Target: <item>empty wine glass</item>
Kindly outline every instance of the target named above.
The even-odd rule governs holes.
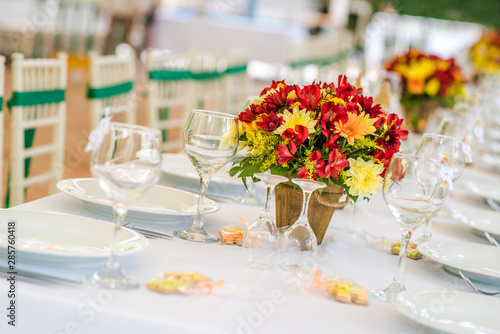
[[[269,174],[258,173],[254,175],[263,182],[266,188],[266,197],[265,206],[259,217],[250,224],[247,228],[244,235],[242,245],[246,252],[246,257],[245,264],[258,269],[271,269],[274,265],[279,247],[279,233],[271,216],[270,207],[272,193],[276,185],[283,182],[288,182],[287,178],[282,176]]]
[[[296,222],[286,230],[282,237],[280,245],[280,251],[283,257],[281,264],[283,269],[287,270],[305,272],[310,271],[309,265],[314,262],[315,254],[317,246],[317,239],[312,229],[309,224],[308,217],[308,211],[309,203],[312,193],[318,189],[325,188],[326,184],[317,181],[295,178],[290,181],[302,188],[303,196],[303,202],[301,214]]]
[[[465,168],[465,164],[468,158],[466,144],[463,139],[438,134],[428,133],[424,133],[417,149],[417,154],[426,156],[440,161],[442,166],[443,174],[448,185],[450,191],[453,190],[453,184],[461,175]],[[432,236],[432,219],[429,219],[425,226],[423,234],[416,241],[417,245],[431,240]]]
[[[194,222],[188,229],[174,232],[174,235],[182,239],[200,242],[218,242],[218,237],[210,234],[205,230],[203,221],[204,201],[209,182],[214,173],[232,159],[236,152],[238,145],[238,135],[237,116],[222,113],[213,111],[201,110],[193,110],[189,117],[183,133],[183,142],[184,150],[189,159],[196,169],[200,177],[200,189],[197,210]]]
[[[388,168],[384,179],[383,192],[384,199],[390,210],[400,225],[402,232],[402,237],[397,270],[392,283],[386,289],[373,291],[374,296],[384,301],[393,301],[397,293],[404,291],[404,270],[407,251],[411,236],[416,228],[430,219],[435,212],[443,205],[447,195],[447,185],[442,176],[442,170],[439,162],[425,156],[398,153],[394,155]]]
[[[137,288],[140,284],[125,276],[119,268],[117,257],[119,238],[119,232],[128,210],[129,205],[148,188],[159,181],[161,174],[161,134],[159,130],[133,125],[118,123],[110,123],[108,130],[98,148],[93,152],[91,160],[91,170],[98,183],[112,203],[115,223],[110,255],[106,267],[86,278],[86,282],[97,287],[111,289],[130,289]]]

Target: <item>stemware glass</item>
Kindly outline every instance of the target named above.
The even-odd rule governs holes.
[[[425,156],[398,153],[393,156],[385,175],[383,187],[383,193],[384,199],[389,209],[401,226],[402,237],[397,270],[393,281],[386,289],[373,291],[374,296],[384,301],[393,301],[398,292],[405,291],[404,280],[404,270],[407,251],[411,236],[416,228],[430,219],[435,212],[441,207],[447,197],[447,184],[442,177],[441,166],[439,162]]]
[[[314,262],[315,254],[317,246],[317,239],[312,229],[309,224],[308,217],[308,209],[311,196],[314,191],[318,189],[325,188],[326,184],[317,181],[295,178],[290,181],[302,188],[303,196],[303,201],[301,214],[296,222],[286,230],[282,237],[280,247],[280,251],[283,257],[281,265],[284,270],[307,272],[312,268],[308,268],[310,261]]]
[[[417,155],[423,155],[440,161],[442,165],[442,169],[446,176],[446,180],[444,180],[450,184],[448,186],[450,191],[453,190],[453,183],[460,177],[464,170],[466,161],[470,158],[468,150],[465,148],[466,144],[463,139],[438,134],[430,133],[424,133],[417,149]],[[425,226],[423,234],[415,241],[419,244],[432,240],[432,219],[429,219]]]
[[[91,160],[91,171],[108,198],[112,201],[115,225],[110,254],[106,267],[86,278],[87,283],[96,287],[121,290],[138,288],[139,284],[132,279],[125,276],[120,269],[117,257],[117,253],[119,245],[119,232],[128,210],[129,205],[148,188],[159,181],[161,174],[161,134],[159,130],[133,125],[118,123],[110,123],[108,130],[98,148],[93,152]]]
[[[266,197],[265,206],[259,217],[250,224],[247,228],[244,235],[242,244],[247,254],[245,262],[248,266],[260,269],[271,269],[274,265],[279,247],[279,233],[272,218],[270,210],[271,197],[274,189],[277,184],[288,181],[287,177],[269,174],[258,173],[254,175],[263,182],[266,188]]]
[[[237,116],[211,111],[194,109],[189,117],[183,133],[183,142],[184,150],[189,159],[196,169],[200,177],[200,187],[198,203],[195,219],[191,227],[185,230],[175,231],[174,235],[182,239],[200,242],[218,242],[218,237],[210,234],[205,230],[203,221],[204,201],[209,182],[214,173],[222,167],[233,158],[238,147],[238,133]]]

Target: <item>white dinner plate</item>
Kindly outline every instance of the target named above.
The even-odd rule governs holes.
[[[419,245],[419,251],[425,256],[439,263],[443,264],[448,271],[458,275],[458,270],[460,270],[471,279],[494,285],[500,288],[500,248],[490,245],[485,245],[472,243],[445,241],[432,241]]]
[[[146,191],[130,205],[126,218],[127,221],[131,221],[153,223],[161,223],[178,222],[180,220],[194,216],[196,212],[198,200],[198,195],[185,191],[165,186],[155,185]],[[98,184],[97,180],[93,178],[84,178],[82,179],[69,179],[58,182],[57,187],[63,192],[82,200],[86,207],[90,210],[97,213],[108,216],[113,216],[111,201],[106,196],[104,192]],[[212,200],[207,198],[205,201],[205,214],[217,211],[219,208],[218,204]]]
[[[500,212],[490,210],[478,209],[470,209],[470,210],[459,213],[464,217],[457,220],[466,225],[470,227],[477,233],[484,236],[483,232],[487,232],[495,238],[500,240]]]
[[[72,215],[48,212],[5,209],[0,211],[0,255],[7,264],[8,257],[7,252],[10,246],[15,248],[16,263],[11,265],[15,267],[20,263],[28,263],[55,266],[85,266],[105,263],[109,255],[114,228],[113,224],[99,220]],[[119,235],[119,255],[126,255],[134,254],[146,248],[150,244],[143,236],[129,229],[122,228]]]
[[[166,153],[162,155],[162,167],[163,175],[162,180],[172,186],[198,193],[200,185],[200,178],[196,170],[185,154],[170,154]],[[212,176],[208,187],[207,194],[209,195],[223,197],[233,197],[241,195],[245,193],[246,189],[241,179],[235,177],[231,177],[228,173],[232,163],[228,163]]]
[[[394,303],[394,306],[398,312],[412,320],[429,327],[449,333],[460,334],[478,333],[489,334],[500,334],[500,323],[497,318],[500,314],[500,299],[477,294],[453,291],[448,290],[439,292],[423,291],[410,291],[399,293]]]
[[[473,182],[467,182],[466,185],[469,190],[476,195],[482,198],[487,199],[491,199],[497,202],[500,202],[500,182],[493,180],[487,182],[483,181],[481,182],[477,181]]]

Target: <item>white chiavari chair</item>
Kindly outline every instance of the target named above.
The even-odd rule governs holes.
[[[223,87],[223,95],[225,103],[223,111],[232,114],[237,114],[242,111],[249,95],[250,87],[250,79],[248,75],[247,68],[250,57],[249,58],[250,50],[246,49],[229,49],[224,53],[224,57],[227,67],[226,67],[222,81]]]
[[[218,111],[223,107],[222,72],[224,64],[220,64],[220,52],[199,52],[197,51],[192,53],[192,57],[190,63],[193,82],[193,98],[194,104],[192,108]]]
[[[91,111],[91,128],[94,129],[109,107],[111,115],[123,114],[125,118],[125,122],[133,124],[136,122],[136,103],[133,86],[135,79],[135,53],[131,51],[121,55],[99,55],[93,51],[89,53],[89,73],[88,98],[90,99]]]
[[[2,207],[4,202],[3,201],[3,138],[4,134],[3,107],[4,91],[5,69],[5,57],[0,54],[0,128],[1,132],[0,137],[0,207]]]
[[[56,183],[63,178],[66,114],[65,92],[67,85],[67,53],[59,52],[56,59],[41,58],[37,59],[25,59],[21,53],[12,54],[12,85],[13,95],[8,104],[10,108],[11,118],[10,164],[9,168],[10,180],[8,188],[9,206],[17,205],[24,202],[27,188],[36,184],[51,182],[51,192],[57,191]],[[29,170],[33,158],[50,154],[50,169],[45,172],[38,172],[34,176]],[[35,131],[43,130],[43,135],[38,145],[32,147]],[[49,135],[44,131],[52,130]]]
[[[147,50],[146,57],[146,73],[148,77],[148,121],[150,127],[161,129],[163,134],[163,151],[176,152],[182,150],[182,134],[184,126],[192,106],[193,83],[190,68],[191,56],[186,53],[164,53],[153,50]]]

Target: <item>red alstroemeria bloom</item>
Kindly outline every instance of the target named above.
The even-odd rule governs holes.
[[[284,80],[279,81],[275,81],[273,80],[270,86],[263,89],[260,95],[262,95],[261,96],[265,94],[272,89],[276,89],[280,84],[284,86],[287,86]]]
[[[346,159],[347,155],[342,153],[337,147],[334,151],[330,152],[328,162],[322,170],[317,171],[318,175],[322,178],[328,178],[331,176],[336,180],[338,176],[338,173],[346,168],[350,164]]]
[[[348,117],[347,112],[345,107],[341,104],[336,104],[332,102],[324,103],[321,109],[321,114],[322,116],[320,122],[322,129],[322,133],[327,137],[327,141],[330,137],[330,136],[335,128],[335,122],[343,121],[341,122],[346,124]]]
[[[284,87],[278,87],[275,92],[264,98],[264,104],[268,104],[269,106],[270,107],[276,110],[285,107],[287,104],[287,100],[288,94],[295,88],[292,86],[286,86]]]
[[[325,162],[322,158],[321,154],[319,151],[315,151],[310,155],[309,159],[312,163],[313,161],[313,166],[315,170],[315,172],[311,175],[305,166],[300,169],[299,170],[297,174],[298,178],[307,179],[311,178],[316,181],[318,175],[321,175],[319,174],[325,167]]]
[[[379,116],[383,114],[380,104],[374,104],[374,102],[373,97],[367,97],[363,95],[358,95],[353,98],[353,102],[357,104],[360,108],[362,110],[372,118],[378,117]]]
[[[362,93],[362,89],[357,89],[349,83],[347,81],[347,77],[344,75],[339,75],[338,80],[338,84],[336,88],[336,97],[341,98],[346,101],[350,100],[349,97],[352,96]]]
[[[302,109],[304,108],[308,110],[315,110],[319,103],[322,97],[321,92],[319,85],[313,83],[313,84],[306,86],[302,89],[296,85],[295,90],[297,100],[300,104],[299,108]]]
[[[275,151],[278,157],[277,161],[278,161],[279,164],[283,164],[287,162],[295,159],[294,155],[291,154],[287,146],[285,145],[277,145]]]
[[[289,128],[282,133],[282,137],[284,140],[289,139],[289,143],[291,152],[295,154],[297,146],[302,144],[308,137],[309,133],[308,129],[304,126],[300,125],[296,125],[295,127],[295,131]]]
[[[243,122],[250,122],[255,121],[259,114],[268,114],[273,110],[271,109],[270,109],[268,105],[264,104],[259,105],[251,104],[245,110],[238,115],[238,119]]]
[[[273,112],[270,112],[268,116],[264,115],[262,117],[261,121],[256,123],[257,126],[263,128],[267,133],[271,133],[279,127],[283,122],[283,118],[279,116]]]

